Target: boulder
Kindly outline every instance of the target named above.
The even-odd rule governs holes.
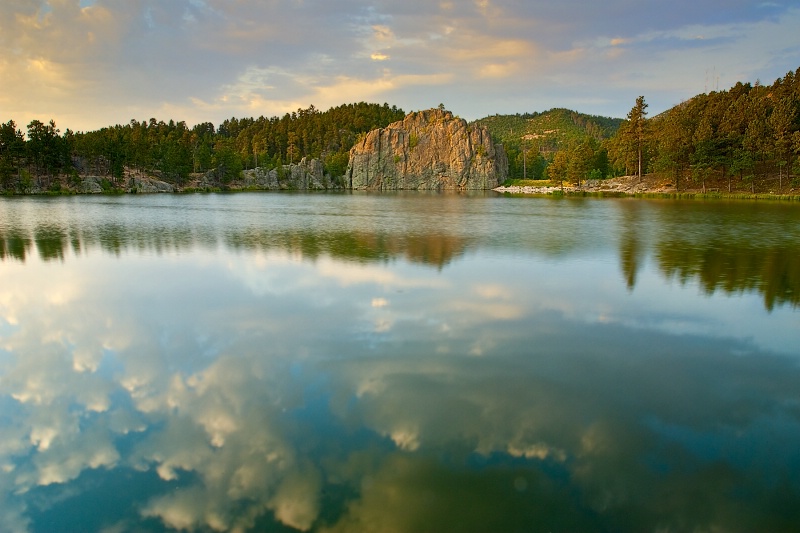
[[[163,181],[148,177],[130,177],[128,181],[128,188],[131,192],[146,193],[171,193],[175,190],[173,185]]]
[[[98,176],[86,176],[81,179],[81,182],[78,188],[78,192],[90,194],[95,194],[103,192],[102,182],[103,178]]]
[[[354,189],[393,190],[482,190],[495,188],[508,177],[508,160],[502,145],[495,145],[486,126],[470,125],[464,120],[453,116],[451,112],[441,109],[432,109],[409,114],[403,120],[391,124],[385,128],[370,131],[351,149],[349,165],[345,178],[347,187]]]
[[[280,172],[276,169],[266,169],[261,167],[243,172],[243,186],[252,187],[274,190],[322,190],[340,188],[341,186],[324,173],[322,162],[316,158],[310,159],[303,158],[299,163],[283,165]]]

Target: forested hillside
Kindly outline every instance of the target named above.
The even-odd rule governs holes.
[[[509,157],[509,177],[581,183],[586,180],[632,175],[658,182],[661,189],[740,191],[781,194],[800,189],[800,68],[769,85],[738,83],[729,90],[700,94],[654,117],[648,117],[645,96],[639,97],[625,120],[587,115],[564,109],[553,109],[540,113],[489,116],[475,122],[488,128],[496,142],[502,142]],[[308,157],[321,160],[325,174],[336,179],[347,170],[349,152],[360,135],[404,118],[405,112],[395,106],[361,103],[338,106],[322,113],[312,106],[280,117],[230,118],[218,126],[204,122],[189,128],[185,122],[136,121],[88,132],[60,131],[54,122],[31,121],[25,132],[12,120],[0,124],[0,190],[6,194],[57,191],[64,186],[76,191],[84,176],[103,176],[104,190],[125,189],[124,176],[136,172],[168,182],[179,189],[192,179],[222,187],[242,177],[242,170],[257,167],[283,172],[284,166]]]
[[[494,115],[475,121],[488,127],[496,141],[503,143],[509,158],[509,177],[517,179],[545,179],[545,167],[552,163],[556,152],[567,151],[579,152],[589,159],[579,166],[588,173],[594,172],[595,177],[606,177],[609,170],[603,141],[613,136],[623,121],[622,119],[588,115],[561,108],[555,108],[548,111],[511,115]]]
[[[800,187],[798,157],[800,153],[800,68],[769,85],[738,83],[729,90],[699,95],[653,118],[646,118],[646,104],[641,96],[615,137],[607,143],[612,165],[628,174],[638,174],[640,164],[643,173],[659,173],[678,190],[692,188],[704,190],[711,187],[729,191],[742,190],[779,193]]]
[[[192,175],[211,172],[219,184],[224,184],[238,178],[242,170],[256,166],[275,168],[307,157],[321,159],[326,172],[334,176],[343,176],[347,166],[349,151],[359,135],[403,118],[406,114],[395,106],[362,103],[338,106],[322,113],[312,106],[280,117],[230,118],[217,127],[210,123],[202,123],[190,128],[183,122],[150,120],[103,128],[93,132],[75,133],[68,129],[63,135],[52,120],[48,125],[35,120],[28,125],[25,135],[12,119],[0,125],[0,190],[24,193],[34,190],[54,190],[62,184],[54,177],[66,175],[75,180],[86,174],[108,176],[112,187],[118,185],[127,168],[154,175],[167,182],[180,185]]]

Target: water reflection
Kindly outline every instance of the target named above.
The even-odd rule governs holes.
[[[257,250],[263,251],[278,250],[298,255],[308,260],[315,261],[322,257],[330,257],[343,260],[365,262],[386,262],[401,258],[410,261],[442,268],[464,253],[468,241],[460,236],[437,233],[422,235],[409,235],[360,231],[315,233],[301,230],[296,232],[281,232],[251,231],[241,234],[229,234],[225,236],[225,245],[232,249],[248,251]]]
[[[374,280],[357,274],[363,267],[338,263],[337,268],[354,271],[338,287],[317,280],[315,267],[276,256],[248,260],[272,271],[277,286],[289,289],[258,294],[225,273],[227,256],[201,266],[193,255],[165,270],[159,262],[142,261],[116,272],[106,258],[66,283],[51,279],[25,303],[20,290],[3,289],[2,301],[17,301],[15,330],[4,336],[2,478],[4,529],[42,531],[46,518],[70,505],[77,520],[89,510],[96,487],[114,487],[127,478],[134,499],[116,502],[102,528],[159,530],[161,524],[177,530],[245,530],[273,522],[299,530],[344,531],[553,530],[752,529],[789,530],[796,524],[800,485],[798,361],[767,353],[743,341],[672,335],[618,325],[586,325],[531,305],[529,289],[503,283],[483,293],[486,304],[503,300],[517,312],[464,317],[443,302],[464,300],[462,285],[441,285],[426,305],[398,295],[394,286],[414,287],[414,282]],[[212,274],[217,282],[186,307],[194,281]],[[164,280],[123,289],[133,269],[143,278]],[[396,315],[388,329],[375,328],[375,316],[391,311]]]
[[[418,358],[406,365],[376,361],[351,365],[350,388],[367,390],[357,403],[336,411],[390,437],[399,449],[414,452],[413,458],[395,451],[368,480],[369,488],[338,526],[342,531],[423,530],[427,520],[449,529],[441,520],[452,520],[456,531],[517,530],[628,531],[704,529],[715,530],[791,529],[799,514],[790,504],[798,499],[798,454],[793,445],[798,436],[797,366],[758,356],[743,358],[729,368],[729,351],[740,348],[686,339],[680,346],[654,351],[652,345],[673,345],[676,339],[623,329],[584,332],[585,341],[573,342],[564,334],[536,335],[537,351],[517,345],[516,356],[445,363]],[[768,427],[777,434],[768,445],[757,435]],[[742,398],[770,397],[769,405],[757,406]],[[726,386],[709,390],[709,378]],[[554,320],[552,326],[561,329],[572,325]],[[512,344],[499,352],[515,352]],[[602,346],[602,357],[593,347]],[[432,461],[444,454],[447,460]],[[631,352],[631,344],[642,350]]]
[[[659,210],[659,223],[669,230],[660,234],[655,247],[655,259],[660,269],[668,279],[677,279],[682,283],[695,280],[709,295],[720,289],[728,294],[755,291],[763,296],[765,307],[770,311],[777,305],[789,304],[793,307],[800,305],[800,257],[797,252],[800,245],[800,211],[793,205],[767,205],[752,203],[739,203],[703,204],[699,209],[683,203]]]
[[[622,201],[618,204],[622,214],[622,220],[619,228],[620,236],[620,247],[619,251],[621,267],[625,278],[627,288],[632,291],[635,287],[638,271],[644,259],[645,251],[642,241],[642,212],[643,206],[640,201]]]
[[[221,231],[217,225],[207,225],[202,218],[178,218],[161,223],[158,219],[145,221],[125,218],[115,222],[69,218],[34,222],[27,228],[13,222],[13,215],[0,220],[0,260],[26,261],[34,246],[43,261],[63,261],[70,250],[76,255],[96,249],[118,256],[124,253],[184,253],[197,248],[213,250],[220,246],[243,252],[281,250],[314,261],[325,256],[362,262],[386,262],[401,258],[441,269],[469,251],[486,248],[556,256],[582,254],[616,238],[618,243],[619,263],[628,289],[634,291],[641,267],[651,254],[665,278],[685,284],[697,281],[708,294],[720,289],[726,293],[757,292],[763,295],[765,308],[788,304],[796,307],[800,302],[800,260],[796,252],[800,236],[800,213],[793,206],[746,203],[652,202],[630,199],[605,201],[607,209],[619,211],[615,214],[604,213],[595,221],[597,201],[577,200],[567,209],[562,202],[525,200],[534,204],[534,209],[512,211],[514,216],[526,215],[535,231],[498,224],[481,228],[470,227],[475,213],[449,213],[446,224],[425,212],[420,226],[409,225],[408,221],[374,224],[374,219],[387,214],[371,212],[367,215],[374,228],[335,224],[310,227],[301,220],[276,228],[274,220],[264,224],[232,224]],[[508,212],[486,209],[476,214],[504,220]],[[584,228],[581,215],[605,227]]]
[[[310,231],[280,232],[253,230],[219,236],[212,233],[197,233],[187,229],[156,228],[146,234],[118,225],[100,226],[95,233],[75,228],[64,228],[42,225],[36,227],[31,235],[13,229],[0,236],[0,259],[12,259],[24,262],[34,243],[42,261],[63,261],[70,250],[76,255],[94,249],[117,256],[127,252],[154,252],[158,254],[186,252],[198,247],[213,249],[221,244],[233,250],[249,252],[256,251],[283,250],[313,261],[325,255],[347,260],[386,262],[401,257],[411,261],[442,268],[464,253],[468,240],[460,236],[442,234],[420,235],[380,234],[364,231],[316,233]]]
[[[167,232],[133,232],[113,224],[82,233],[73,229],[4,231],[4,251],[28,238],[23,259],[12,255],[0,265],[0,294],[0,530],[17,531],[494,531],[792,530],[800,520],[800,369],[795,348],[800,340],[796,312],[788,308],[746,313],[750,331],[734,321],[754,298],[699,294],[664,283],[663,264],[678,264],[681,254],[658,260],[662,247],[650,238],[662,213],[616,204],[587,204],[607,221],[638,229],[632,245],[612,240],[550,252],[553,239],[510,230],[503,244],[486,240],[461,218],[428,234],[388,229],[316,232],[251,224],[247,216],[202,228],[196,223],[166,225]],[[631,250],[634,292],[608,280],[618,271],[617,250]],[[710,322],[713,333],[675,329],[670,293],[684,321]],[[501,219],[509,227],[523,227],[539,216],[520,203],[521,213]],[[696,234],[674,228],[666,250],[679,251]],[[590,227],[572,243],[584,243],[598,231]],[[589,226],[582,218],[561,225]],[[649,270],[650,248],[657,263]]]
[[[658,248],[657,261],[665,276],[679,279],[683,284],[692,279],[698,280],[703,289],[711,295],[718,289],[728,293],[757,291],[763,295],[765,308],[772,310],[777,305],[790,304],[795,307],[800,303],[800,257],[795,246],[768,247],[742,246],[733,250],[724,243],[712,242],[699,249],[686,243],[665,242]]]
[[[0,234],[0,259],[4,260],[8,259],[12,259],[24,262],[30,252],[32,245],[31,237],[17,228],[8,228]]]
[[[313,262],[324,255],[347,260],[385,262],[401,257],[411,261],[442,268],[464,252],[471,240],[467,237],[439,232],[434,228],[428,233],[406,234],[402,226],[395,231],[371,231],[359,229],[314,231],[301,227],[284,229],[243,226],[221,231],[212,227],[194,227],[108,223],[96,220],[88,227],[37,223],[31,230],[0,223],[0,259],[26,261],[34,244],[42,261],[62,261],[71,250],[75,255],[95,249],[117,256],[126,253],[153,252],[157,254],[187,252],[199,247],[212,250],[220,246],[243,252],[279,250],[299,255]]]

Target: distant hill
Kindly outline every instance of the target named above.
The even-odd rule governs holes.
[[[495,141],[503,144],[508,155],[509,163],[509,176],[513,178],[522,178],[543,179],[546,165],[557,151],[568,148],[589,140],[596,150],[604,140],[614,136],[622,123],[623,119],[589,115],[562,108],[554,108],[547,111],[509,115],[493,115],[475,121],[476,124],[488,128]],[[525,153],[526,165],[522,164]]]
[[[510,115],[493,115],[477,120],[476,123],[486,126],[498,141],[510,146],[525,144],[532,146],[539,146],[542,151],[551,152],[565,147],[574,141],[581,141],[588,137],[600,141],[614,136],[624,119],[589,115],[562,108],[554,108],[549,111]]]

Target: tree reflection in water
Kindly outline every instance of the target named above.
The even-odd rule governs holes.
[[[797,344],[796,307],[798,215],[779,206],[737,206],[608,200],[579,202],[524,199],[444,198],[448,215],[431,218],[414,203],[348,197],[244,195],[219,202],[213,197],[117,200],[99,214],[83,202],[94,221],[58,211],[62,203],[43,202],[31,217],[0,215],[0,505],[0,529],[11,531],[128,530],[153,531],[505,531],[792,530],[800,520],[800,471]],[[332,213],[352,203],[369,217],[309,220],[307,211]],[[746,331],[736,319],[743,308],[752,313]],[[685,327],[691,321],[711,323],[713,332]],[[612,281],[621,264],[625,282]]]

